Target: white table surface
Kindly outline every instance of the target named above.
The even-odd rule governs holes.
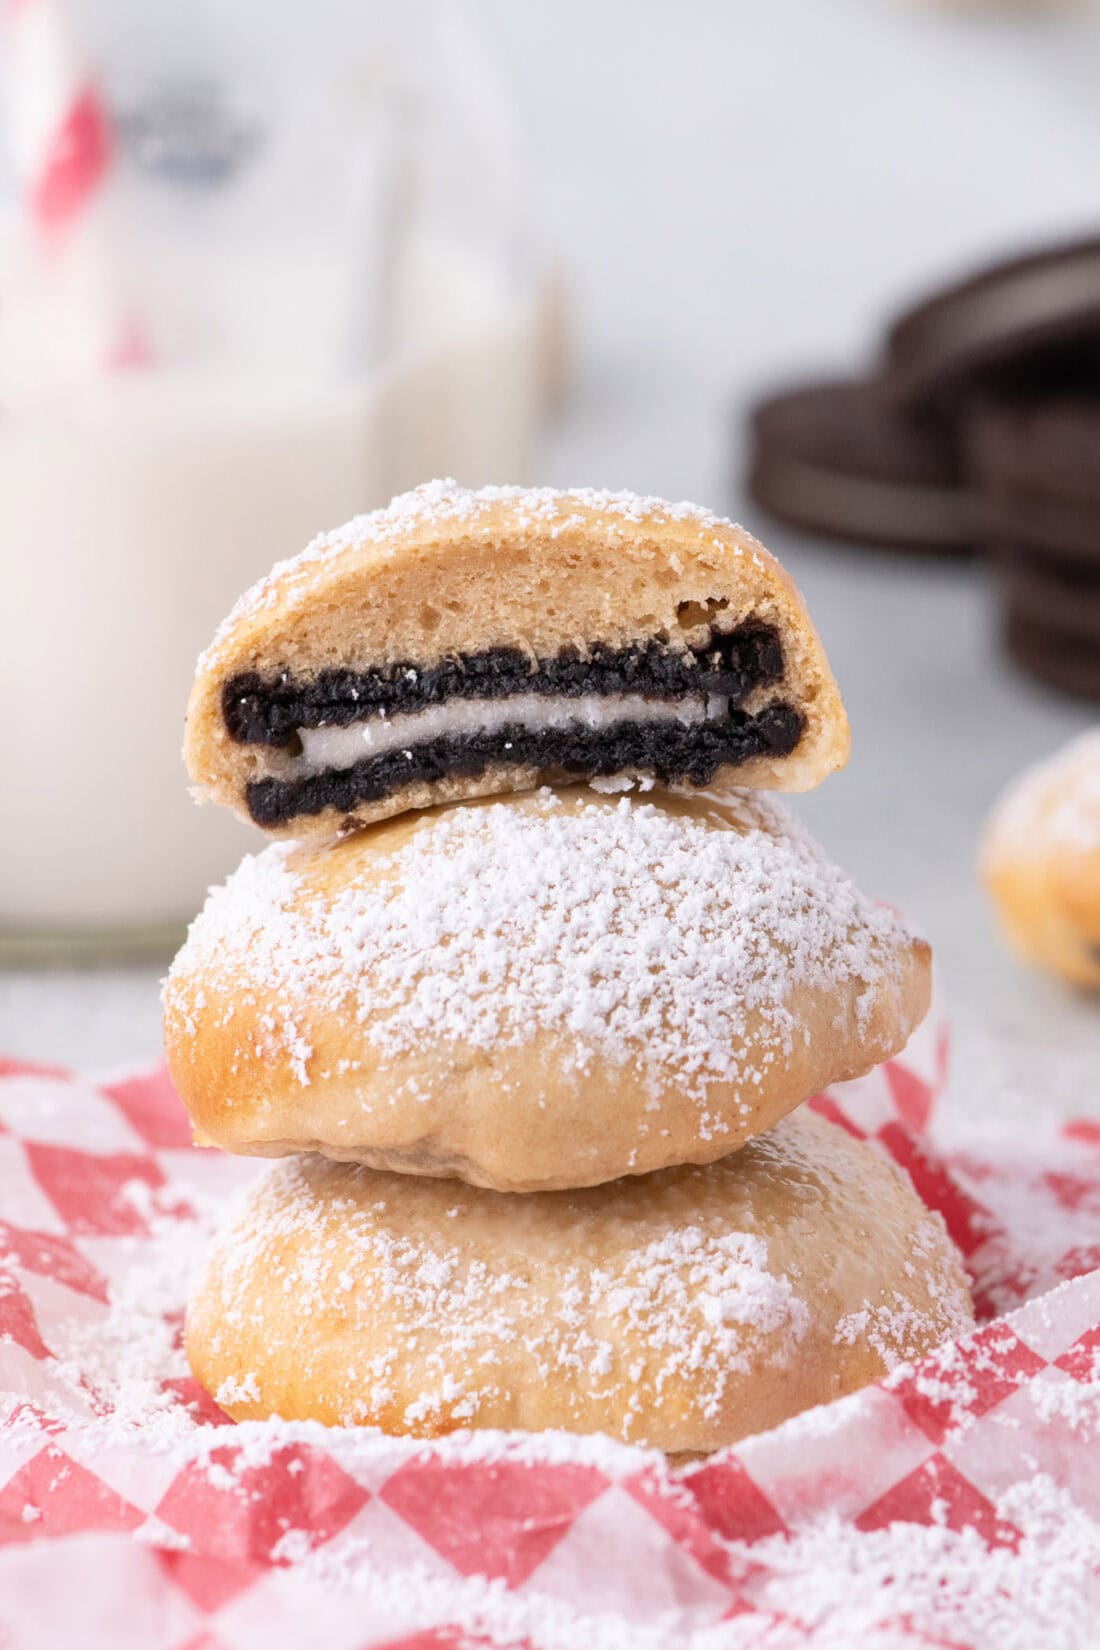
[[[634,488],[716,504],[751,524],[797,575],[820,627],[849,706],[855,741],[850,769],[796,804],[833,853],[874,892],[911,912],[935,944],[939,1002],[954,1024],[953,1109],[965,1120],[1100,1110],[1100,1005],[1019,966],[999,945],[973,870],[979,827],[998,789],[1015,772],[1097,718],[1018,676],[999,658],[989,580],[980,567],[947,567],[819,545],[759,519],[738,483],[737,411],[769,378],[852,362],[869,352],[878,320],[926,279],[994,249],[1094,222],[1098,122],[1091,86],[1098,55],[1096,13],[1084,10],[1034,25],[872,0],[780,0],[766,8],[728,0],[686,5],[512,7],[499,0],[488,7],[530,131],[539,232],[572,270],[579,341],[574,395],[544,443],[537,480]],[[0,975],[0,1052],[99,1067],[155,1057],[159,1045],[156,968]]]

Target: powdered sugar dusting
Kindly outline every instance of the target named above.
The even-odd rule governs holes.
[[[583,1212],[556,1200],[530,1207],[532,1227],[547,1243],[517,1257],[482,1256],[482,1240],[467,1229],[492,1195],[453,1188],[455,1220],[432,1233],[418,1229],[419,1199],[436,1200],[438,1187],[419,1187],[404,1196],[393,1177],[305,1158],[286,1160],[271,1171],[223,1233],[212,1256],[224,1326],[212,1339],[215,1355],[245,1328],[298,1369],[349,1424],[389,1411],[404,1429],[432,1431],[437,1421],[475,1425],[484,1405],[512,1401],[512,1384],[553,1383],[562,1410],[578,1419],[604,1400],[628,1405],[623,1432],[635,1435],[636,1417],[675,1384],[675,1401],[709,1421],[718,1417],[728,1381],[758,1365],[786,1363],[810,1326],[810,1311],[790,1278],[770,1264],[763,1236],[705,1216],[657,1217],[612,1260],[584,1257]],[[327,1348],[318,1360],[302,1325],[321,1315],[342,1345],[355,1346],[354,1368],[340,1369],[339,1389],[324,1392]],[[576,1224],[577,1237],[555,1254],[560,1235],[555,1208]],[[417,1396],[405,1403],[412,1368],[420,1373]],[[271,1403],[261,1372],[254,1398]],[[431,1335],[430,1349],[420,1346],[421,1328]],[[508,1375],[517,1358],[527,1375]],[[391,1337],[379,1323],[397,1326]]]
[[[224,887],[213,891],[173,969],[173,976],[199,976],[226,966],[242,974],[234,989],[259,993],[268,1005],[258,1054],[291,1048],[301,1081],[309,1080],[308,1013],[331,1010],[356,1016],[365,1039],[385,1055],[408,1054],[430,1038],[482,1049],[522,1045],[536,1032],[560,1036],[565,1063],[583,1071],[594,1059],[633,1065],[652,1089],[673,1079],[702,1104],[713,1081],[752,1083],[803,1034],[793,997],[804,986],[843,990],[854,984],[861,1023],[878,993],[897,988],[909,935],[895,915],[864,897],[775,799],[748,792],[729,798],[728,812],[678,813],[632,794],[611,798],[543,791],[527,798],[429,815],[397,856],[372,864],[347,857],[348,883],[336,894],[310,892],[307,858],[280,844],[245,862]]]
[[[928,1311],[918,1310],[902,1290],[893,1290],[839,1319],[834,1338],[837,1345],[870,1344],[887,1371],[895,1371],[903,1364],[921,1355],[927,1347]],[[919,1272],[951,1336],[964,1334],[972,1321],[968,1304],[962,1300],[956,1287],[943,1275],[944,1228],[938,1215],[922,1223],[910,1237],[908,1273]]]
[[[279,562],[238,600],[197,664],[200,671],[215,663],[231,632],[242,619],[287,596],[306,583],[318,565],[336,560],[343,554],[367,544],[379,544],[423,528],[446,529],[464,525],[475,526],[478,515],[502,503],[514,508],[520,528],[543,528],[553,536],[585,524],[585,513],[596,511],[606,518],[606,532],[627,531],[649,519],[693,528],[701,543],[735,524],[685,500],[677,503],[624,491],[488,486],[475,490],[463,487],[453,478],[435,479],[396,497],[385,508],[356,517],[339,528],[318,535],[299,555]],[[746,553],[738,546],[725,546],[737,554]]]

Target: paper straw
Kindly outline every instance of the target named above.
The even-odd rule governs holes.
[[[104,185],[113,165],[113,147],[110,123],[98,90],[80,65],[68,30],[52,0],[5,0],[9,62],[8,79],[11,140],[18,176],[35,231],[43,240],[52,241],[79,223]]]
[[[77,266],[94,267],[96,315],[89,317],[91,335],[100,337],[100,363],[113,367],[147,364],[151,354],[141,325],[110,289],[108,260],[105,256],[103,208],[107,187],[115,171],[115,145],[109,114],[100,92],[81,60],[66,21],[55,0],[4,0],[8,54],[7,93],[12,154],[33,236],[43,254],[56,264],[66,259],[75,298],[81,286]]]

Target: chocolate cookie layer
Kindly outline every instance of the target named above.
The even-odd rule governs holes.
[[[232,676],[221,691],[225,726],[235,742],[287,747],[302,728],[343,727],[375,717],[409,714],[451,699],[499,700],[522,693],[574,698],[589,694],[607,696],[638,694],[657,699],[678,699],[689,695],[722,694],[739,703],[755,688],[777,682],[783,674],[782,650],[775,630],[752,623],[725,635],[713,633],[701,648],[677,651],[655,639],[618,650],[595,644],[584,657],[575,648],[536,663],[518,649],[498,646],[482,653],[444,659],[427,667],[408,660],[370,671],[325,669],[308,681],[297,681],[287,673],[268,681],[253,673]]]
[[[625,769],[640,770],[665,783],[709,784],[720,766],[741,763],[760,753],[789,754],[798,742],[804,724],[801,715],[790,705],[774,704],[752,716],[732,708],[725,720],[687,726],[673,722],[625,722],[598,731],[585,728],[531,730],[520,724],[488,734],[439,739],[364,760],[345,770],[324,772],[293,780],[264,779],[250,783],[245,794],[250,814],[258,825],[271,827],[330,808],[348,812],[359,803],[379,801],[412,782],[439,780],[451,775],[476,776],[495,765],[508,764],[587,777],[612,775]]]

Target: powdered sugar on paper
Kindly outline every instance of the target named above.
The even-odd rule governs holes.
[[[1094,1460],[1100,1444],[1100,1279],[1087,1271],[1094,1230],[1095,1130],[1083,1123],[1055,1158],[1046,1139],[1031,1139],[1032,1187],[1047,1173],[1047,1235],[1057,1229],[1073,1281],[917,1366],[676,1474],[654,1453],[596,1436],[461,1433],[429,1446],[367,1430],[270,1421],[223,1427],[186,1382],[176,1334],[190,1271],[206,1239],[209,1209],[191,1188],[218,1159],[177,1149],[144,1154],[165,1172],[162,1188],[140,1196],[145,1235],[105,1237],[59,1212],[50,1229],[71,1258],[59,1266],[17,1226],[4,1226],[0,1266],[13,1292],[0,1303],[0,1614],[12,1650],[49,1643],[115,1650],[254,1642],[285,1650],[313,1641],[369,1647],[428,1632],[427,1643],[605,1650],[931,1650],[932,1646],[986,1650],[1090,1650],[1097,1636],[1100,1515]],[[51,1129],[65,1121],[68,1150],[102,1154],[104,1127],[119,1120],[112,1102],[87,1083],[52,1077]],[[49,1210],[14,1118],[33,1129],[32,1108],[10,1107],[3,1141],[9,1222],[23,1209]],[[833,1098],[852,1125],[870,1133],[896,1117],[888,1084],[868,1079]],[[967,1157],[967,1184],[1010,1219],[1014,1198],[997,1194],[998,1160],[975,1141]],[[174,1103],[151,1072],[141,1099],[148,1119]],[[1024,1254],[1041,1219],[1037,1192],[1017,1239]],[[86,1290],[89,1264],[109,1279],[108,1300]],[[28,1351],[32,1325],[64,1359]],[[355,1516],[332,1516],[349,1497]]]

